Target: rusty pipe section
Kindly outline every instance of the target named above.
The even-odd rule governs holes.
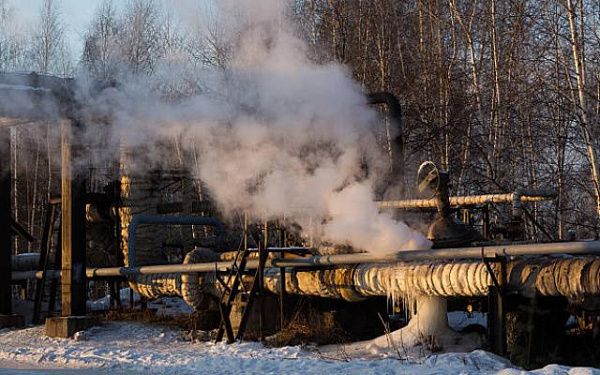
[[[518,190],[512,193],[496,194],[491,194],[464,196],[456,196],[450,197],[450,205],[454,207],[482,205],[487,203],[504,204],[512,204],[514,209],[521,210],[521,203],[538,202],[554,198],[556,193],[549,191],[538,191]],[[401,200],[379,201],[378,205],[380,209],[406,209],[429,208],[436,208],[436,200],[433,198],[429,199],[411,199]]]
[[[463,260],[454,262],[430,262],[383,264],[362,264],[341,268],[306,271],[299,269],[286,269],[286,292],[296,294],[359,301],[372,296],[412,297],[421,295],[442,297],[465,296],[486,296],[493,281],[483,261]],[[545,257],[523,258],[507,262],[507,288],[522,295],[562,296],[577,300],[589,296],[600,296],[600,257],[595,256],[579,257],[551,258]],[[265,278],[265,287],[273,293],[280,293],[280,269],[268,269]],[[498,276],[499,266],[492,264],[492,268]]]

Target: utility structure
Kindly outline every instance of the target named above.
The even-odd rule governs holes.
[[[12,253],[10,228],[11,212],[11,178],[10,157],[9,153],[10,147],[10,137],[8,129],[5,126],[0,129],[0,157],[2,161],[0,164],[0,314],[6,316],[12,315],[12,308],[11,259]]]
[[[544,297],[565,299],[578,308],[589,311],[589,302],[597,301],[600,294],[600,241],[523,243],[524,204],[552,199],[552,192],[519,190],[512,192],[459,197],[450,196],[449,175],[431,163],[424,163],[417,174],[419,190],[431,192],[430,197],[422,199],[398,199],[378,202],[380,210],[433,209],[439,213],[427,232],[435,247],[429,250],[400,249],[397,253],[380,256],[365,252],[326,255],[322,248],[305,246],[299,239],[288,241],[283,234],[276,242],[276,229],[261,222],[261,230],[249,231],[245,221],[242,246],[228,239],[226,227],[219,222],[208,200],[194,200],[182,192],[175,201],[163,202],[156,192],[167,178],[178,178],[165,171],[138,176],[124,167],[112,197],[101,198],[86,191],[87,177],[79,163],[87,158],[80,136],[84,126],[71,90],[72,81],[43,76],[0,74],[0,153],[7,151],[6,127],[21,126],[41,118],[50,119],[61,126],[61,267],[11,271],[10,252],[10,179],[6,177],[6,164],[0,165],[0,254],[0,313],[10,314],[11,282],[36,278],[61,279],[61,317],[46,320],[49,334],[66,337],[92,323],[86,316],[86,284],[89,279],[122,278],[143,297],[179,296],[201,314],[218,313],[217,338],[231,342],[248,336],[245,330],[254,304],[259,327],[278,319],[282,328],[286,319],[285,299],[301,296],[356,303],[389,295],[408,297],[415,294],[435,298],[480,298],[487,305],[490,348],[499,353],[506,352],[505,318],[511,299]],[[86,224],[93,208],[101,199],[109,212],[118,211],[118,220],[111,224],[122,259],[111,266],[93,267],[86,259]],[[165,256],[158,251],[158,243],[163,243],[162,231],[170,225],[182,225],[203,230],[205,243],[188,248],[182,245],[175,256]],[[396,130],[393,140],[392,176],[399,176],[404,162],[404,145],[398,100],[388,93],[377,93],[367,97],[371,104],[386,104]],[[491,232],[487,208],[491,204],[512,204],[509,223],[502,231],[503,240]],[[482,233],[476,233],[470,220],[459,221],[456,208],[481,210]],[[265,314],[266,299],[278,296],[280,305]],[[14,103],[32,103],[32,106],[19,106]],[[403,191],[393,198],[403,198]]]
[[[34,74],[13,74],[1,73],[0,78],[0,124],[4,134],[9,127],[22,126],[39,120],[52,121],[61,128],[61,210],[62,214],[61,227],[61,305],[62,317],[47,319],[47,329],[50,335],[67,337],[87,327],[93,320],[86,316],[86,224],[85,204],[86,194],[86,174],[77,165],[85,156],[80,134],[83,130],[83,124],[78,117],[77,109],[73,100],[72,80]],[[9,235],[3,233],[6,229],[4,219],[10,218],[10,195],[8,191],[10,184],[10,175],[3,174],[2,189],[0,196],[0,241],[3,257],[11,253]],[[10,312],[11,272],[0,272],[7,279],[0,283],[2,293],[0,302],[6,312]],[[10,160],[5,153],[10,149],[4,141],[0,149],[3,154],[3,161]],[[3,261],[4,271],[12,263]]]

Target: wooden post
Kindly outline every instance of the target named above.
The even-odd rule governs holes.
[[[66,120],[61,123],[61,160],[62,164],[61,179],[62,198],[61,202],[62,218],[61,222],[62,262],[61,295],[62,316],[82,316],[86,314],[86,303],[87,285],[85,272],[86,268],[86,243],[85,226],[86,222],[85,209],[85,203],[86,177],[80,166],[74,167],[73,162],[81,160],[81,148],[77,134],[78,129],[77,124],[71,121]]]
[[[12,315],[12,296],[11,261],[12,253],[10,227],[11,209],[11,174],[10,151],[10,136],[8,128],[0,129],[0,314],[8,315]]]

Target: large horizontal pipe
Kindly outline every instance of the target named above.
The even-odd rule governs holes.
[[[312,269],[304,272],[300,269],[286,269],[286,293],[315,296],[357,301],[373,296],[386,296],[394,298],[412,297],[422,295],[443,297],[466,296],[484,296],[488,294],[490,285],[493,285],[492,276],[483,260],[467,260],[424,262],[402,262],[387,264],[361,264],[341,267]],[[506,272],[505,286],[508,291],[527,296],[564,296],[580,302],[587,297],[600,297],[600,256],[570,256],[568,257],[521,257],[510,260],[506,263]],[[265,287],[273,293],[279,293],[281,283],[280,268],[269,268],[265,276]],[[496,277],[501,273],[499,263],[492,263],[491,267]]]
[[[390,296],[398,298],[425,295],[444,297],[461,296],[485,296],[492,282],[492,278],[486,265],[480,260],[467,260],[424,262],[407,262],[347,265],[343,267],[310,269],[287,269],[285,281],[287,293],[358,301],[374,296]],[[600,257],[596,256],[564,257],[524,257],[510,260],[506,264],[506,286],[508,290],[522,295],[565,296],[580,302],[585,296],[600,296]],[[145,296],[153,298],[163,295],[177,295],[185,297],[183,278],[172,274],[161,279],[171,286],[157,291],[151,288],[144,290]],[[281,287],[280,268],[268,268],[265,273],[265,288],[274,293],[278,293]],[[220,284],[210,277],[197,284],[197,290],[219,294]],[[498,263],[493,263],[491,266],[497,276],[500,272]],[[59,271],[51,271],[48,276],[57,276]],[[180,280],[182,287],[177,287]]]
[[[22,254],[13,255],[11,259],[11,269],[18,271],[24,271],[33,270],[37,269],[39,262],[40,257],[40,253],[20,253]]]
[[[458,196],[450,197],[450,205],[455,207],[462,206],[470,206],[479,205],[487,203],[491,203],[504,204],[509,203],[513,204],[517,201],[522,202],[537,202],[549,199],[555,196],[554,192],[536,191],[531,191],[519,190],[512,193],[476,195],[468,196]],[[433,197],[432,199],[413,199],[401,200],[381,201],[377,203],[380,209],[405,209],[428,208],[436,208],[436,201]]]
[[[333,255],[319,255],[302,258],[275,258],[267,260],[266,267],[287,267],[294,268],[328,266],[358,264],[411,262],[456,259],[471,259],[492,258],[500,256],[553,255],[560,254],[583,255],[600,255],[600,240],[589,241],[543,243],[516,245],[507,245],[455,248],[424,250],[402,251],[393,254],[383,255],[377,255],[370,253],[364,253]],[[220,262],[213,262],[189,264],[176,264],[133,267],[89,268],[86,272],[88,278],[100,277],[127,276],[176,273],[195,273],[231,270],[232,261],[222,261]],[[249,259],[246,266],[247,269],[257,269],[259,260]],[[25,273],[13,273],[13,280],[22,277]],[[41,272],[37,272],[35,277],[41,277]]]

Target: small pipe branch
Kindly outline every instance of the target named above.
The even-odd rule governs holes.
[[[137,214],[139,215],[134,215],[128,227],[128,248],[127,259],[129,268],[137,266],[136,257],[137,226],[145,224],[162,225],[202,225],[215,227],[220,234],[223,230],[223,227],[220,221],[215,218],[206,216],[184,216],[162,215],[157,215]]]

